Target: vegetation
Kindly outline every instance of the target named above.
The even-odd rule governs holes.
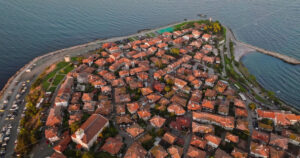
[[[253,111],[257,108],[256,107],[255,103],[249,103],[249,105],[248,105],[251,110]]]
[[[111,121],[109,127],[105,128],[102,133],[101,135],[100,133],[100,137],[104,139],[105,139],[109,137],[115,137],[118,133],[118,131],[115,127]]]

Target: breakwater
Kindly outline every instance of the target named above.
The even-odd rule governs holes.
[[[286,62],[290,64],[296,65],[300,64],[300,61],[296,59],[286,55],[281,54],[276,52],[265,50],[265,49],[254,46],[251,45],[243,42],[238,41],[238,43],[249,48],[256,50],[258,52],[268,55],[275,57],[282,60],[282,61]]]

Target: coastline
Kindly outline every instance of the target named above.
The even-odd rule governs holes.
[[[136,33],[124,36],[120,36],[101,39],[94,40],[94,41],[62,49],[47,53],[43,55],[36,57],[17,71],[14,75],[10,77],[0,92],[0,100],[4,101],[2,100],[7,97],[5,97],[5,92],[12,88],[14,82],[21,78],[24,73],[26,74],[25,70],[32,66],[32,65],[42,61],[43,60],[47,60],[47,58],[55,58],[56,62],[63,59],[63,56],[67,55],[74,56],[82,55],[97,49],[100,48],[100,43],[111,42],[126,39],[136,36],[143,35],[147,33],[153,32],[161,29],[173,26],[184,22],[196,21],[200,19],[192,19],[190,20],[186,20],[175,22],[159,27],[151,29],[142,29],[137,31]],[[286,105],[282,105],[292,111],[294,111],[298,112],[299,110],[292,106],[285,103],[284,101],[280,100],[280,101]],[[240,42],[237,40],[235,35],[231,29],[226,26],[222,25],[231,33],[233,40]],[[49,66],[55,62],[46,61],[43,65],[44,66]],[[247,53],[251,53],[247,50],[242,53],[241,57]],[[259,88],[260,88],[264,89],[262,85],[261,84]],[[34,77],[38,76],[40,74],[35,74]],[[91,46],[94,49],[90,49]]]
[[[266,53],[263,53],[256,50],[250,49],[246,47],[240,47],[239,44],[236,44],[235,47],[234,56],[235,60],[241,64],[242,66],[243,67],[248,70],[241,61],[242,57],[247,54],[250,53],[257,52],[264,54]],[[281,103],[280,107],[278,108],[285,108],[295,113],[300,114],[300,107],[296,107],[289,104],[284,101],[277,96],[276,96],[279,100]],[[223,25],[230,33],[230,35],[234,41],[232,42],[236,42],[237,41],[241,43],[236,37],[232,30],[228,27]],[[264,91],[267,91],[261,83],[260,83],[256,80],[255,82],[257,83],[258,87],[259,88]],[[276,58],[278,57],[268,54],[265,55],[268,55]],[[245,78],[247,76],[243,73],[242,73]],[[292,64],[290,63],[286,62],[289,64]],[[279,59],[281,60],[280,57]],[[251,74],[250,71],[249,73]]]
[[[23,74],[25,70],[31,66],[35,63],[42,59],[46,58],[50,56],[58,55],[61,53],[66,53],[65,55],[71,55],[72,57],[72,52],[67,53],[66,52],[69,51],[76,51],[76,49],[77,49],[90,46],[99,44],[99,49],[101,43],[115,41],[124,39],[144,34],[155,31],[161,29],[176,25],[181,23],[184,21],[179,21],[177,22],[173,22],[163,26],[158,27],[151,29],[142,29],[137,31],[136,33],[124,36],[109,37],[107,38],[99,39],[86,43],[69,47],[46,53],[46,54],[39,56],[38,56],[34,58],[29,62],[22,67],[13,75],[8,79],[6,83],[3,87],[0,92],[0,100],[3,100],[3,97],[4,93],[13,82],[13,80],[15,80]],[[189,21],[195,21],[198,19],[193,19],[191,20],[186,20]]]

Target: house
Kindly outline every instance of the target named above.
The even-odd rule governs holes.
[[[94,102],[88,102],[84,103],[83,110],[84,111],[91,114],[92,113],[95,111],[95,106],[96,102],[92,101]]]
[[[277,149],[275,148],[270,146],[269,149],[270,147],[270,157],[273,158],[283,158],[288,157],[287,152],[286,154],[283,150]]]
[[[183,148],[180,147],[175,145],[170,146],[167,150],[168,152],[171,156],[171,158],[180,158],[182,156],[183,152]]]
[[[46,126],[56,126],[61,125],[63,120],[62,115],[61,108],[60,106],[56,106],[52,108],[51,108],[46,122]]]
[[[219,148],[218,148],[215,153],[214,158],[233,158],[223,150],[222,150]]]
[[[270,135],[267,133],[256,130],[253,130],[252,133],[252,140],[256,140],[260,142],[261,143],[267,144],[269,143]]]
[[[155,145],[155,146],[151,148],[150,152],[153,157],[154,158],[164,158],[168,156],[168,154],[164,148],[163,147],[159,145]]]
[[[180,131],[184,130],[188,130],[191,122],[189,118],[183,117],[176,117],[176,121],[171,121],[170,125],[169,123],[170,128]]]
[[[175,140],[176,142],[177,137],[169,132],[167,132],[163,135],[162,140],[163,140],[168,143],[172,145],[173,143],[174,145]]]
[[[125,156],[123,157],[126,158],[142,158],[146,157],[147,151],[137,142],[133,142],[126,152]]]
[[[148,99],[150,103],[154,103],[159,100],[162,96],[159,94],[153,93],[148,95],[147,94],[147,99]]]
[[[125,105],[123,104],[117,104],[116,106],[115,104],[116,113],[119,115],[124,115],[126,112]]]
[[[223,102],[219,105],[218,110],[218,114],[224,115],[227,116],[229,112],[229,101],[224,101],[226,102]]]
[[[202,37],[203,40],[207,42],[207,41],[211,39],[211,35],[209,34],[204,34]]]
[[[175,103],[172,103],[172,104],[168,106],[167,110],[169,111],[167,112],[173,113],[178,116],[184,115],[185,113],[185,111],[183,107]]]
[[[171,98],[171,102],[177,103],[178,104],[184,107],[186,107],[187,101],[187,99],[181,97],[177,94],[175,95]]]
[[[201,110],[202,107],[201,106],[199,103],[191,100],[188,102],[188,107],[187,105],[188,110],[194,111],[199,110]]]
[[[202,33],[197,30],[193,30],[192,33],[193,37],[196,39],[198,39],[200,36],[201,34]]]
[[[84,148],[88,150],[94,143],[97,139],[98,135],[102,132],[104,128],[108,127],[109,123],[109,122],[106,118],[99,114],[92,114],[81,126],[71,137],[73,142],[80,145]]]
[[[68,122],[69,125],[73,124],[75,122],[81,122],[81,119],[83,115],[84,114],[80,111],[73,114],[70,114]]]
[[[298,145],[300,144],[300,135],[293,132],[289,130],[285,129],[283,129],[282,133],[282,137],[283,136],[290,139],[289,140],[289,141],[291,144]]]
[[[68,112],[71,113],[75,113],[80,111],[80,104],[70,104],[68,108]]]
[[[98,103],[98,107],[95,112],[95,113],[107,116],[108,115],[110,115],[113,109],[113,105],[111,104],[111,100],[101,100],[99,104]]]
[[[212,51],[213,47],[210,45],[207,44],[203,46],[203,49],[209,51],[209,52]]]
[[[211,100],[214,100],[215,99],[217,95],[216,90],[212,89],[207,89],[205,92],[205,97],[206,97]]]
[[[88,79],[89,73],[83,72],[79,73],[78,72],[77,78],[77,82],[83,84],[84,84],[88,83]]]
[[[278,134],[271,133],[269,145],[276,146],[274,147],[279,147],[284,150],[288,149],[288,145],[289,139],[285,137],[277,135]]]
[[[258,120],[260,120],[264,118],[270,119],[274,121],[275,125],[285,126],[292,125],[300,121],[300,115],[296,115],[289,112],[283,111],[270,111],[258,109],[255,111],[257,112],[257,116]]]
[[[248,113],[246,109],[239,108],[235,108],[235,116],[238,117],[248,117]]]
[[[136,138],[136,137],[144,132],[144,129],[137,124],[134,124],[126,128],[126,131],[131,137]]]
[[[238,148],[234,147],[234,148],[231,153],[231,155],[235,158],[247,158],[248,157],[248,153],[245,152]]]
[[[156,115],[157,116],[153,116],[150,120],[150,122],[153,127],[160,128],[163,126],[166,120],[166,119]]]
[[[127,109],[131,114],[136,113],[136,112],[139,108],[140,106],[138,102],[134,102],[132,103],[127,103],[126,106],[127,104]]]
[[[187,83],[187,82],[178,78],[175,78],[174,81],[175,86],[176,86],[181,89],[188,84]]]
[[[241,119],[237,119],[236,122],[236,129],[238,129],[244,131],[248,131],[249,133],[248,121],[246,120]]]
[[[71,103],[72,104],[78,104],[81,98],[82,93],[80,92],[76,92],[72,94]]]
[[[73,82],[74,81],[73,77],[70,77],[68,76],[59,89],[57,95],[55,99],[55,105],[58,106],[67,107],[70,99],[71,97]]]
[[[60,153],[54,152],[51,156],[50,158],[68,158],[66,156]]]
[[[204,99],[202,103],[202,108],[203,108],[211,112],[214,110],[215,102],[216,101],[212,101],[205,99]]]
[[[210,134],[207,134],[207,136],[206,134],[204,138],[207,140],[207,145],[209,145],[214,148],[218,148],[219,145],[221,141],[221,138],[218,137]]]
[[[118,154],[122,147],[124,143],[122,141],[122,137],[118,135],[119,136],[117,136],[113,138],[114,137],[110,137],[105,140],[105,144],[101,147],[101,151],[102,150],[111,154],[112,155],[114,155]]]
[[[53,143],[59,140],[60,139],[58,135],[58,127],[51,127],[45,130],[45,138],[51,142],[52,143]]]
[[[65,150],[70,142],[71,140],[71,138],[68,132],[65,132],[63,139],[54,147],[53,146],[53,150],[55,150],[57,152],[62,154]]]
[[[268,158],[269,157],[269,153],[270,151],[268,147],[266,145],[253,142],[251,142],[250,149],[250,154],[256,157],[264,158]]]
[[[137,112],[139,117],[140,118],[146,121],[146,120],[150,119],[151,115],[151,112],[150,114],[149,110],[142,109],[144,110],[140,110]]]
[[[228,132],[226,132],[225,139],[226,142],[232,142],[237,144],[239,141],[239,137]]]
[[[206,140],[195,135],[192,135],[191,142],[190,140],[190,145],[192,145],[196,147],[201,149],[205,149],[207,142]]]
[[[200,150],[190,145],[186,154],[188,158],[205,158],[206,156],[206,152],[202,150]]]
[[[93,101],[93,98],[94,94],[92,93],[83,93],[82,97],[82,101],[85,102],[89,102]]]
[[[159,92],[162,92],[164,90],[165,86],[165,84],[163,83],[161,83],[157,81],[155,81],[153,85],[153,89]]]
[[[234,105],[237,106],[235,107],[246,108],[246,106],[244,102],[245,101],[243,101],[239,99],[235,98],[234,101]]]
[[[130,116],[129,114],[126,115],[116,116],[116,123],[119,125],[129,125],[133,123],[133,121]]]
[[[192,122],[192,132],[195,133],[200,133],[204,134],[213,133],[214,131],[214,127],[211,125],[201,124],[194,122]]]
[[[232,117],[228,117],[212,114],[204,112],[194,112],[192,113],[193,117],[193,121],[194,120],[201,122],[214,124],[222,127],[228,130],[232,130],[234,127],[234,118]]]
[[[212,76],[208,76],[210,77],[205,80],[205,85],[211,87],[215,86],[214,85],[214,84],[218,78],[218,76],[216,75],[210,75]]]
[[[226,81],[221,81],[220,79],[217,83],[216,88],[214,88],[218,91],[217,92],[222,94],[224,92],[228,85],[226,85],[228,84],[224,82]]]

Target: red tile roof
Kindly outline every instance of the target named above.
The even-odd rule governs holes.
[[[187,156],[191,158],[205,158],[206,156],[206,152],[198,149],[190,145],[187,152]]]
[[[252,139],[255,139],[266,143],[267,144],[268,144],[270,137],[271,136],[267,133],[255,130],[253,130],[252,133]]]
[[[256,142],[251,142],[250,149],[251,154],[255,154],[260,156],[263,157],[267,157],[265,158],[269,157],[269,148],[266,146],[262,144],[254,143]]]
[[[110,137],[105,140],[105,144],[101,147],[101,150],[105,151],[111,154],[112,155],[116,155],[118,152],[119,154],[119,152],[123,145],[122,138],[121,136],[117,136],[114,138]]]
[[[138,142],[134,142],[128,149],[124,157],[125,158],[142,158],[146,156],[147,152]]]
[[[139,135],[144,132],[144,129],[137,124],[135,124],[131,125],[131,126],[126,128],[126,132],[130,134],[130,136],[132,136],[134,138],[138,136]]]
[[[166,119],[159,116],[156,116],[152,117],[150,121],[151,125],[155,127],[160,128],[162,127],[166,120]]]
[[[77,138],[76,134],[81,134],[82,131],[83,133],[83,137],[81,139],[82,142],[88,144],[94,136],[108,124],[108,120],[106,118],[99,114],[92,114],[81,126],[72,136],[72,137]]]
[[[169,132],[166,132],[162,138],[164,140],[170,144],[172,144],[176,141],[177,137]]]
[[[278,134],[271,133],[269,145],[277,146],[285,150],[286,149],[288,149],[288,145],[289,139],[285,137],[277,135]]]
[[[206,140],[195,135],[193,135],[191,139],[190,144],[198,148],[205,149],[207,142]]]

